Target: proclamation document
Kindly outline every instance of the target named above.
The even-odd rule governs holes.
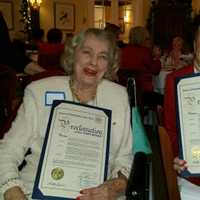
[[[107,172],[110,137],[111,115],[111,110],[109,110],[97,107],[80,104],[72,102],[60,100],[61,101],[54,101],[51,112],[46,133],[39,163],[32,197],[34,199],[75,199],[80,195],[79,190],[97,186],[103,183],[107,176]]]
[[[187,161],[188,167],[181,175],[184,176],[200,176],[200,75],[195,73],[194,75],[186,76],[179,79],[178,78],[176,86],[177,92],[177,100],[178,114],[177,119],[178,117],[178,136],[179,142],[180,158]]]

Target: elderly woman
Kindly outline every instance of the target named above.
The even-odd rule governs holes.
[[[132,142],[130,124],[130,113],[127,93],[125,88],[109,80],[115,78],[118,67],[118,54],[116,45],[110,34],[102,30],[90,28],[84,31],[73,38],[70,46],[66,46],[63,61],[64,68],[69,76],[63,76],[47,78],[36,81],[27,86],[22,104],[10,130],[6,134],[0,145],[0,188],[5,200],[19,200],[31,198],[38,162],[47,126],[49,115],[52,107],[44,104],[47,91],[60,92],[65,93],[65,99],[67,100],[109,109],[112,110],[112,119],[109,156],[107,180],[100,185],[92,188],[81,190],[78,198],[82,200],[98,200],[102,199],[107,200],[123,199],[132,160]],[[27,163],[19,172],[18,167],[24,159],[24,156],[29,148],[32,153],[25,158]]]

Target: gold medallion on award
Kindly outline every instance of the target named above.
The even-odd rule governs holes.
[[[55,180],[59,180],[63,178],[64,174],[64,172],[62,168],[57,167],[55,168],[51,171],[51,177]]]

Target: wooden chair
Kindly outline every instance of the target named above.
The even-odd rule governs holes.
[[[152,183],[153,195],[153,199],[158,200],[169,200],[168,196],[166,180],[163,165],[162,158],[161,154],[160,145],[159,139],[157,131],[157,127],[155,124],[155,127],[153,126],[146,125],[145,127],[146,129],[148,138],[151,145],[152,151],[151,161],[152,165]]]
[[[163,126],[158,126],[158,131],[160,144],[162,160],[163,164],[166,181],[168,196],[169,200],[180,200],[180,195],[177,182],[177,175],[174,169],[173,168],[173,160],[174,158],[171,145],[171,142],[166,130]]]

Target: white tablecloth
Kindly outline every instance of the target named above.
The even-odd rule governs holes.
[[[163,70],[165,69],[161,70],[159,74],[158,75],[153,77],[153,81],[154,91],[160,93],[160,94],[164,94],[165,86],[165,80],[167,75],[173,71],[169,70]]]

